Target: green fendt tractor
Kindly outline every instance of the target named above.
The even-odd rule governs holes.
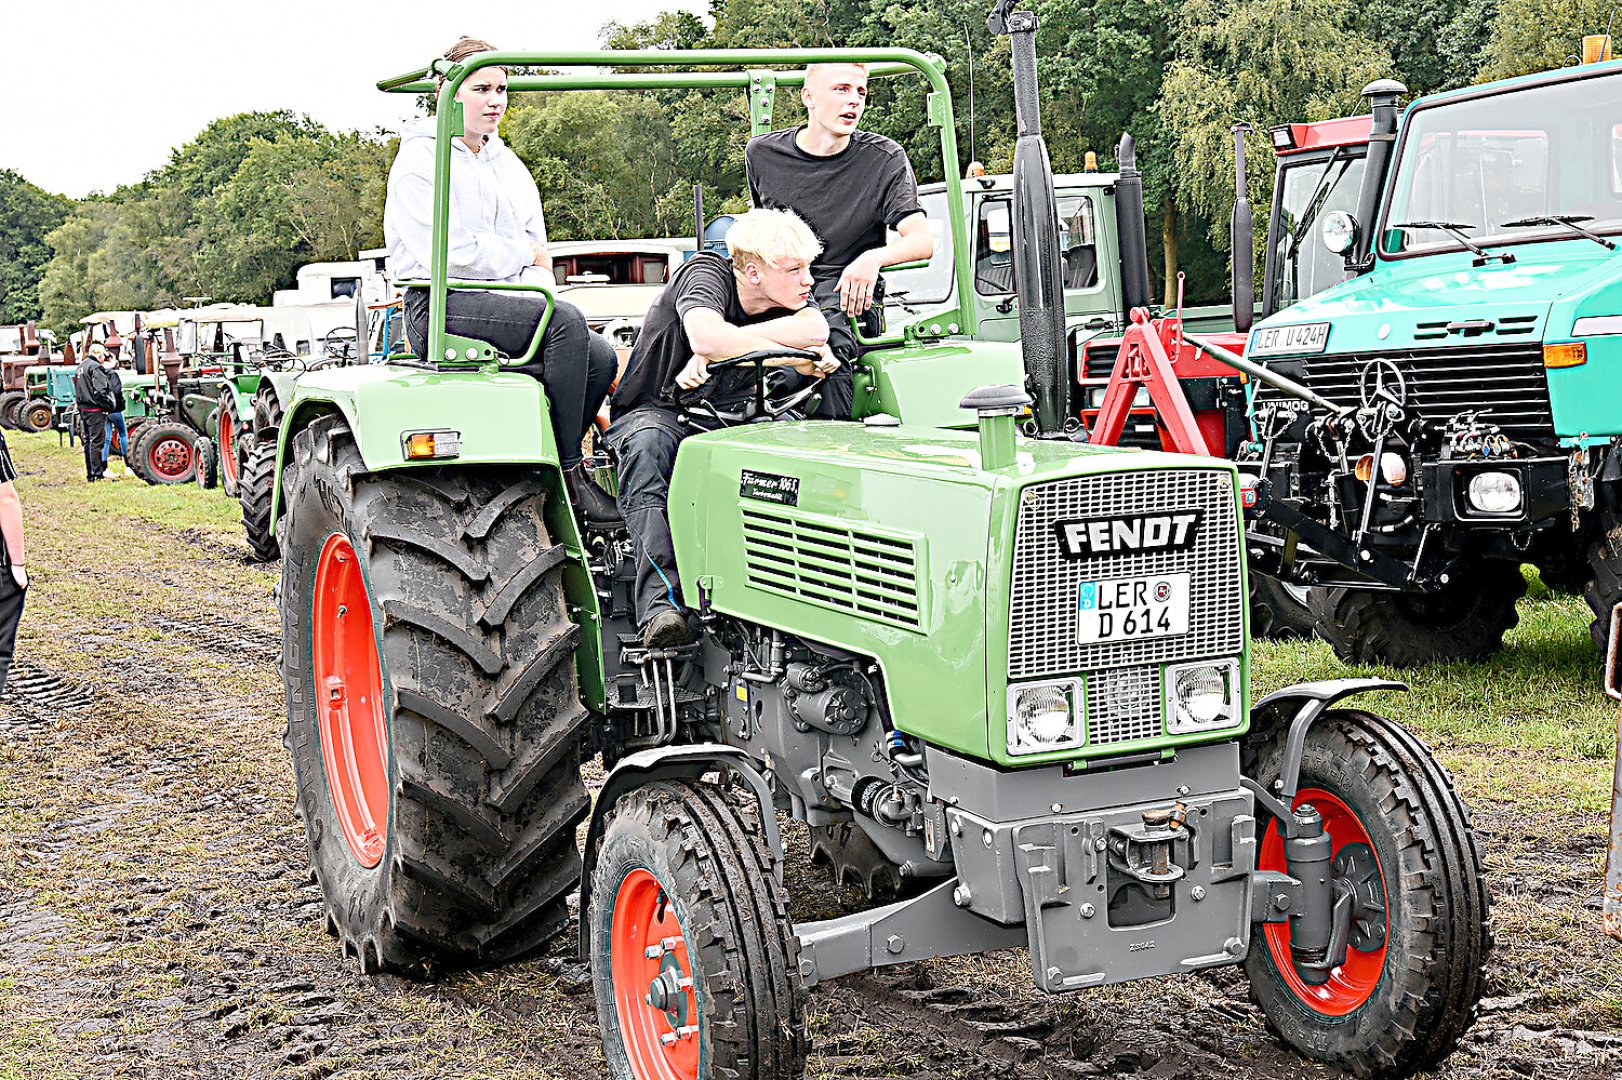
[[[1022,343],[975,343],[972,308],[950,319],[960,337],[910,337],[871,348],[862,359],[886,409],[866,422],[810,422],[759,355],[737,359],[763,380],[746,422],[685,439],[668,501],[681,581],[699,637],[691,646],[645,649],[630,620],[631,544],[623,531],[578,528],[562,488],[543,389],[483,343],[446,333],[448,152],[462,125],[456,89],[479,66],[509,64],[513,92],[668,86],[794,87],[807,61],[854,61],[927,80],[946,175],[958,170],[950,97],[939,60],[901,49],[485,54],[383,82],[396,93],[438,93],[439,145],[427,356],[303,377],[281,424],[277,499],[284,682],[298,805],[330,929],[365,968],[424,972],[527,955],[569,926],[568,898],[579,886],[579,945],[590,963],[607,1062],[613,1077],[798,1076],[805,1068],[807,987],[881,965],[1014,946],[1029,947],[1034,983],[1051,992],[1242,963],[1265,1014],[1290,1046],[1367,1076],[1405,1076],[1445,1058],[1473,1018],[1491,938],[1475,836],[1447,774],[1402,726],[1343,700],[1393,683],[1348,679],[1289,687],[1251,706],[1238,474],[1228,461],[1080,447],[1063,435],[1062,279],[1051,178],[1035,117],[1034,18],[1001,4],[992,25],[1013,33],[1021,124],[1015,225]],[[793,924],[787,916],[780,811],[908,883],[910,898],[822,922]],[[600,752],[610,771],[593,805],[581,778],[582,758]],[[1029,396],[1014,381],[1036,391],[1035,439],[1015,434]],[[966,254],[955,265],[960,296],[973,289]],[[953,206],[953,251],[970,251]]]
[[[1262,480],[1252,540],[1264,568],[1312,589],[1318,629],[1346,661],[1402,663],[1485,655],[1499,647],[1525,588],[1519,564],[1534,562],[1550,585],[1586,594],[1594,612],[1593,639],[1603,645],[1606,617],[1622,591],[1622,364],[1622,192],[1617,163],[1622,160],[1622,64],[1606,61],[1418,98],[1399,119],[1395,94],[1377,94],[1365,175],[1354,210],[1338,209],[1321,216],[1323,242],[1344,261],[1349,279],[1264,320],[1252,330],[1246,354],[1327,399],[1334,409],[1318,409],[1261,385],[1251,402],[1256,440],[1241,468]]]

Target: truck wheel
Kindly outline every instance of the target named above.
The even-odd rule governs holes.
[[[261,562],[271,562],[281,557],[278,541],[271,527],[271,513],[274,488],[277,447],[275,441],[263,442],[250,435],[243,438],[245,462],[238,483],[238,495],[245,535],[254,559]]]
[[[53,418],[53,410],[49,400],[35,399],[24,406],[21,419],[22,430],[35,433],[47,430],[52,426]]]
[[[1322,986],[1305,983],[1290,956],[1290,922],[1260,924],[1245,964],[1253,996],[1280,1038],[1303,1054],[1367,1078],[1405,1077],[1432,1069],[1448,1055],[1474,1021],[1485,984],[1485,961],[1494,941],[1488,924],[1489,902],[1470,815],[1447,773],[1419,740],[1391,720],[1358,710],[1333,710],[1312,725],[1306,739],[1295,807],[1310,802],[1324,816],[1338,888],[1351,887],[1384,903],[1384,916],[1356,921],[1346,959]],[[1271,817],[1258,807],[1259,869],[1286,871],[1283,843]],[[1256,780],[1269,787],[1280,774],[1283,739],[1265,748]]]
[[[1598,525],[1597,538],[1588,548],[1588,564],[1593,576],[1582,593],[1595,616],[1589,627],[1595,644],[1603,653],[1607,646],[1611,609],[1622,600],[1622,512],[1611,502],[1617,497],[1613,492],[1603,491],[1601,509],[1596,516]]]
[[[1518,565],[1501,561],[1483,561],[1462,567],[1441,592],[1429,595],[1349,588],[1323,588],[1311,590],[1309,604],[1316,621],[1315,628],[1344,662],[1355,664],[1385,664],[1402,668],[1432,661],[1479,660],[1501,649],[1503,634],[1519,622],[1515,603],[1526,593],[1526,583]]]
[[[193,442],[197,436],[190,426],[177,421],[165,421],[147,425],[143,430],[141,441],[135,448],[135,457],[140,463],[138,474],[150,484],[166,485],[188,483],[194,479],[196,464]]]
[[[214,443],[206,436],[199,436],[194,443],[194,452],[196,461],[195,478],[200,489],[209,490],[217,486],[219,480],[218,463]]]
[[[1308,638],[1314,637],[1315,621],[1309,605],[1311,589],[1283,582],[1279,579],[1252,569],[1248,572],[1251,625],[1251,636],[1273,639]]]
[[[14,413],[26,399],[23,393],[19,391],[8,391],[0,395],[0,426],[16,429],[17,421]]]
[[[564,552],[551,544],[542,519],[542,492],[527,473],[489,469],[426,469],[368,474],[342,417],[329,414],[297,434],[286,476],[287,510],[280,589],[287,733],[311,863],[324,897],[327,925],[365,970],[425,971],[437,966],[503,961],[529,953],[560,931],[569,917],[565,902],[582,872],[574,832],[589,806],[580,775],[586,712],[577,699],[574,658],[578,627],[570,621],[562,586]]]
[[[218,457],[220,478],[226,497],[237,498],[240,466],[239,453],[239,436],[245,426],[236,416],[229,389],[221,391],[219,408]]]
[[[799,945],[787,916],[785,896],[760,837],[712,784],[669,781],[650,784],[620,798],[604,831],[593,876],[589,918],[590,959],[597,1012],[610,1077],[614,1080],[689,1080],[713,1076],[747,1076],[763,1080],[803,1076],[809,1039],[805,1016],[807,994],[798,972]]]

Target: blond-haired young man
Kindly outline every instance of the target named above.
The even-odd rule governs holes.
[[[824,246],[813,266],[814,302],[824,312],[830,328],[829,344],[842,367],[830,376],[820,415],[837,419],[851,418],[851,368],[859,349],[848,319],[861,316],[882,299],[880,272],[884,267],[931,257],[934,247],[918,197],[915,174],[903,147],[882,135],[857,129],[867,103],[867,68],[861,64],[827,63],[808,66],[800,97],[807,111],[807,124],[751,138],[744,157],[753,205],[791,210],[806,221]],[[886,243],[886,229],[896,229],[899,238]]]
[[[715,361],[778,347],[818,351],[823,359],[796,365],[805,376],[822,377],[839,366],[827,349],[828,323],[818,308],[809,304],[812,288],[811,265],[822,247],[803,221],[787,211],[753,210],[739,217],[728,235],[730,258],[703,251],[681,266],[647,313],[626,371],[612,398],[613,423],[605,437],[618,456],[619,506],[634,543],[637,571],[634,615],[648,647],[677,645],[692,640],[681,607],[672,540],[666,511],[669,483],[679,442],[704,422],[690,415],[682,422],[682,404],[705,400],[721,411],[748,400],[753,394],[753,372],[730,370],[713,379],[707,365]]]

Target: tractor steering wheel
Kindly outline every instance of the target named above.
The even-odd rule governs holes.
[[[775,420],[800,418],[796,410],[821,389],[823,378],[794,374],[794,378],[782,369],[797,363],[820,360],[820,355],[812,351],[784,347],[757,351],[709,363],[710,372],[752,366],[756,374],[754,399],[736,411],[719,409],[713,402],[703,399],[685,400],[687,392],[677,390],[676,400],[690,421],[726,426]]]

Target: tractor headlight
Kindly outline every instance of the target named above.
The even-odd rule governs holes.
[[[1472,508],[1482,513],[1507,514],[1519,510],[1522,504],[1522,491],[1520,481],[1514,473],[1495,471],[1479,472],[1470,478],[1466,490],[1466,498]]]
[[[1351,250],[1356,240],[1358,228],[1356,220],[1348,212],[1336,210],[1326,215],[1321,227],[1321,235],[1324,245],[1331,253],[1344,255]]]
[[[1054,682],[1010,686],[1008,696],[1007,749],[1011,755],[1038,753],[1081,746],[1086,740],[1081,713],[1083,693],[1080,683],[1074,679]]]
[[[1238,666],[1234,660],[1168,666],[1165,674],[1168,715],[1167,730],[1169,734],[1185,734],[1237,726],[1242,721],[1238,706]]]

